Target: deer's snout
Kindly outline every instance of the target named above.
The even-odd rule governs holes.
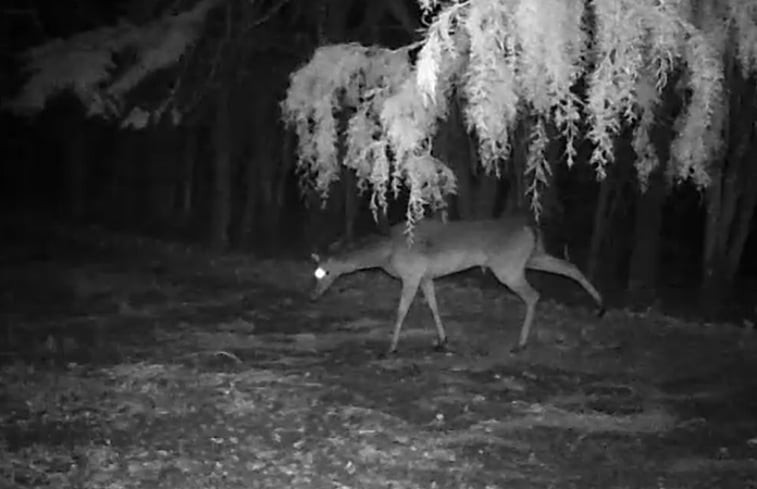
[[[334,277],[328,275],[316,280],[315,284],[310,294],[311,300],[315,300],[321,297],[330,287],[334,281]]]
[[[315,284],[313,288],[310,293],[310,300],[316,300],[320,298],[328,287],[328,285],[324,281],[318,280]]]

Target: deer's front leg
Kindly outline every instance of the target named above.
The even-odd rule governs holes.
[[[420,278],[412,277],[402,279],[403,286],[397,313],[397,317],[388,354],[396,353],[401,330],[406,316],[410,306],[417,292],[420,282]]]

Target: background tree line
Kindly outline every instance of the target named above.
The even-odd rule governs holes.
[[[6,31],[3,128],[5,134],[2,185],[6,209],[35,209],[80,221],[104,223],[117,228],[202,241],[219,250],[233,248],[262,253],[302,252],[344,237],[348,240],[403,220],[408,199],[407,189],[390,199],[388,212],[375,221],[370,208],[371,192],[359,193],[355,170],[341,164],[325,201],[312,187],[305,187],[297,161],[298,136],[282,122],[281,102],[286,98],[292,75],[311,59],[317,47],[352,42],[398,48],[419,40],[419,30],[429,19],[416,1],[207,1],[176,6],[157,0],[122,3],[117,10],[104,9],[98,2],[78,2],[73,9],[42,5],[27,9],[4,7]],[[631,124],[620,129],[613,142],[614,162],[606,167],[606,177],[599,182],[589,162],[596,145],[586,139],[575,146],[575,166],[562,165],[567,144],[554,126],[546,125],[549,143],[543,150],[552,170],[541,194],[541,224],[552,252],[566,255],[607,288],[626,291],[645,304],[656,299],[661,286],[697,284],[702,302],[713,312],[734,297],[754,301],[743,280],[755,274],[757,262],[754,208],[757,201],[755,53],[745,48],[757,28],[756,2],[746,2],[736,26],[735,11],[722,13],[720,54],[725,101],[721,115],[723,145],[707,165],[711,182],[705,189],[687,181],[675,183],[670,175],[671,143],[682,129],[675,124],[691,93],[677,88],[686,70],[673,71],[654,111],[647,149],[660,161],[640,188],[636,163],[640,159]],[[457,180],[457,195],[447,197],[451,219],[476,219],[531,211],[526,192],[530,142],[536,119],[524,111],[511,130],[508,157],[499,178],[481,169],[477,138],[470,132],[463,107],[453,100],[434,137],[433,154],[449,166]],[[43,89],[42,102],[29,103],[29,80],[46,71],[30,69],[37,59],[44,68],[54,64],[40,52],[24,51],[34,46],[54,46],[54,39],[72,39],[84,32],[90,37],[77,39],[77,46],[112,46],[106,65],[87,57],[71,76],[76,79],[90,66],[97,83],[73,90]],[[690,1],[691,17],[706,31],[717,1]],[[346,103],[335,120],[343,133],[352,110]],[[344,136],[337,141],[337,158],[343,160],[348,152]],[[129,20],[121,30],[101,31],[119,18]],[[101,92],[105,80],[110,90],[94,104],[92,94]],[[70,76],[60,66],[51,78]]]

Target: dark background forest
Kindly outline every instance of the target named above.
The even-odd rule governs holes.
[[[372,2],[334,0],[327,2],[229,2],[232,15],[222,9],[210,13],[198,44],[174,67],[154,73],[130,96],[141,101],[156,99],[181,81],[190,110],[178,127],[166,121],[142,130],[122,128],[110,121],[87,117],[77,98],[63,93],[30,119],[2,112],[2,163],[0,167],[0,198],[5,219],[30,223],[63,222],[72,225],[99,225],[111,230],[197,244],[219,251],[235,250],[263,257],[305,257],[339,239],[353,240],[403,220],[405,199],[392,202],[388,216],[376,222],[369,209],[367,196],[358,194],[353,173],[344,168],[324,207],[315,192],[300,189],[295,162],[296,138],[281,121],[279,104],[285,96],[290,73],[306,62],[318,46],[330,43],[357,42],[395,47],[416,40],[422,19],[415,1],[387,0]],[[715,183],[723,201],[720,226],[708,225],[708,201],[714,194],[685,182],[673,185],[666,180],[664,166],[652,174],[647,191],[640,192],[633,163],[635,156],[624,133],[618,139],[616,160],[601,183],[587,162],[591,149],[587,142],[578,147],[578,163],[569,169],[562,162],[559,140],[549,149],[554,171],[543,201],[542,228],[549,251],[577,263],[599,286],[616,306],[665,306],[677,311],[732,320],[754,319],[757,276],[757,220],[753,213],[757,188],[754,78],[730,80],[732,130],[726,143],[725,169]],[[149,20],[167,7],[160,1],[105,3],[82,0],[72,3],[3,2],[3,98],[13,95],[25,81],[17,55],[35,45],[110,23],[123,16],[136,24]],[[477,169],[475,151],[456,110],[441,127],[435,146],[436,155],[452,167],[458,179],[458,195],[449,200],[452,219],[473,219],[528,212],[523,180],[527,118],[515,128],[513,152],[501,180]],[[662,162],[673,130],[668,122],[677,108],[673,96],[659,115],[654,144]],[[570,300],[570,287],[557,278],[545,278],[541,284],[555,297]],[[722,244],[705,253],[707,240]]]

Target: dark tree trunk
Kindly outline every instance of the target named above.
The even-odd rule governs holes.
[[[730,244],[726,259],[726,274],[731,282],[738,272],[742,257],[751,229],[750,225],[752,221],[757,205],[757,165],[754,164],[757,159],[757,148],[754,141],[757,139],[757,134],[753,134],[751,150],[750,154],[746,156],[743,165],[746,167],[743,193],[741,199],[741,204],[737,212],[732,231]]]
[[[268,160],[264,165],[268,165],[264,170],[264,177],[260,182],[261,186],[260,190],[262,203],[259,207],[263,212],[263,219],[262,219],[264,239],[264,245],[267,251],[271,252],[275,251],[279,248],[281,233],[280,224],[281,207],[282,203],[280,197],[277,193],[278,176],[281,169],[277,151],[268,151]]]
[[[182,225],[188,223],[192,214],[195,164],[197,156],[199,131],[195,128],[191,126],[184,128],[183,133],[180,161],[178,165],[179,169],[176,173],[178,190],[175,196],[174,207],[174,215],[176,220]]]
[[[355,236],[355,223],[358,216],[358,202],[357,187],[355,171],[349,168],[342,166],[341,171],[342,175],[341,184],[343,185],[344,193],[344,238],[347,243],[353,243]]]
[[[261,250],[264,246],[266,240],[263,235],[265,231],[261,222],[267,212],[262,194],[267,184],[267,166],[273,164],[271,155],[266,153],[268,146],[267,141],[269,137],[265,114],[260,100],[252,100],[245,113],[236,112],[238,124],[251,128],[246,130],[245,139],[242,161],[245,180],[243,192],[244,196],[242,212],[237,224],[237,233],[243,248]],[[255,84],[256,91],[262,94],[262,86]]]
[[[546,159],[553,171],[547,176],[548,182],[541,195],[542,211],[539,224],[545,239],[545,246],[549,249],[548,243],[555,243],[553,249],[563,257],[567,259],[569,255],[565,233],[565,212],[557,179],[557,172],[567,165],[564,160],[564,144],[560,139],[560,134],[556,127],[550,123],[547,127],[549,142],[546,151]]]
[[[69,216],[76,220],[80,219],[84,216],[86,207],[86,191],[87,167],[86,159],[87,151],[86,131],[83,123],[71,121],[65,132],[67,136],[64,142],[66,149],[67,177],[68,175],[66,198],[68,206]]]
[[[628,189],[636,189],[635,171],[631,159],[624,156],[632,153],[622,146],[618,152],[621,156],[607,168],[607,175],[600,185],[600,189],[596,206],[587,267],[587,275],[593,280],[597,281],[601,278],[609,278],[617,283],[618,276],[624,274],[619,265],[626,262],[631,250],[628,244],[632,236],[620,224],[625,219],[630,219],[630,207],[624,204],[630,200]],[[604,271],[606,277],[600,277]],[[626,284],[622,278],[621,283]]]
[[[156,219],[161,225],[173,224],[173,209],[178,191],[177,174],[180,166],[174,156],[177,145],[176,130],[170,127],[161,127],[148,136],[148,150],[145,156],[148,166],[151,201],[151,217]]]
[[[284,129],[284,133],[281,133],[280,158],[276,158],[277,166],[275,174],[276,176],[272,184],[272,192],[268,211],[266,214],[266,234],[269,238],[268,246],[270,251],[280,249],[280,241],[282,237],[282,222],[281,218],[284,210],[286,189],[288,179],[295,164],[294,134]],[[286,234],[287,238],[291,237],[292,233],[288,231]],[[280,154],[277,150],[276,154]]]
[[[603,259],[603,245],[609,225],[611,217],[610,209],[611,205],[611,200],[615,185],[615,179],[609,174],[600,183],[600,187],[594,214],[592,235],[590,242],[587,269],[587,274],[590,280],[595,280],[599,271],[599,267]],[[608,172],[612,172],[613,168],[609,167]]]
[[[463,220],[472,219],[475,214],[475,182],[472,175],[472,170],[477,160],[470,157],[477,152],[463,126],[459,104],[456,98],[452,99],[448,118],[440,124],[439,129],[435,137],[433,147],[433,154],[451,168],[455,175],[457,182],[457,194],[449,197],[450,210],[453,216]]]
[[[274,252],[280,249],[282,234],[282,225],[281,218],[284,202],[285,183],[294,164],[294,151],[291,138],[277,121],[280,119],[278,105],[273,94],[266,103],[262,111],[265,117],[261,121],[264,125],[260,132],[264,139],[263,143],[259,146],[261,151],[257,153],[257,160],[262,174],[259,191],[262,199],[263,221],[266,249],[270,252]]]
[[[757,155],[757,151],[752,150],[751,154],[731,155],[723,173],[717,175],[718,179],[708,191],[707,210],[707,223],[705,233],[705,245],[703,257],[703,277],[700,295],[700,302],[705,308],[705,312],[715,315],[726,305],[726,300],[732,289],[739,267],[755,210],[757,198],[757,170],[752,160]]]
[[[662,215],[666,194],[665,170],[662,164],[649,176],[648,189],[637,199],[634,232],[634,245],[631,253],[628,283],[628,291],[635,302],[648,303],[654,299],[659,267],[659,256],[662,225]]]
[[[245,174],[245,189],[244,202],[241,216],[239,222],[239,235],[242,246],[247,249],[254,249],[256,246],[256,238],[260,232],[258,220],[259,212],[259,201],[258,188],[260,184],[260,179],[259,162],[253,158],[246,163]]]
[[[499,180],[494,174],[488,175],[481,172],[476,180],[476,187],[474,203],[473,217],[476,219],[488,219],[494,217],[495,208],[499,185]]]
[[[525,116],[521,116],[518,120],[514,132],[512,143],[512,156],[509,162],[506,171],[508,177],[506,198],[504,211],[503,215],[520,215],[527,208],[525,192],[526,188],[524,178],[526,168],[529,149],[528,136],[530,129],[530,119]]]
[[[306,239],[309,245],[319,250],[323,250],[330,245],[343,239],[343,204],[344,200],[343,189],[336,181],[332,186],[330,193],[325,201],[321,197],[314,189],[308,190],[306,195],[307,205]]]
[[[127,130],[120,133],[116,141],[116,149],[114,157],[113,184],[113,207],[122,225],[132,226],[137,220],[136,185],[138,172],[136,162],[137,135],[132,131]]]
[[[705,232],[702,262],[702,282],[699,301],[710,315],[717,314],[723,307],[732,289],[749,232],[749,228],[757,200],[757,166],[753,161],[757,153],[755,142],[757,136],[754,125],[742,121],[753,121],[757,115],[757,94],[753,79],[745,80],[733,63],[726,71],[726,80],[731,88],[728,110],[726,117],[725,139],[728,150],[723,156],[717,169],[712,172],[712,183],[707,192]]]
[[[231,206],[231,141],[229,111],[229,91],[227,87],[222,87],[217,97],[215,111],[215,121],[213,129],[213,141],[214,147],[211,216],[209,242],[214,249],[221,250],[226,249],[229,244],[229,229]]]

